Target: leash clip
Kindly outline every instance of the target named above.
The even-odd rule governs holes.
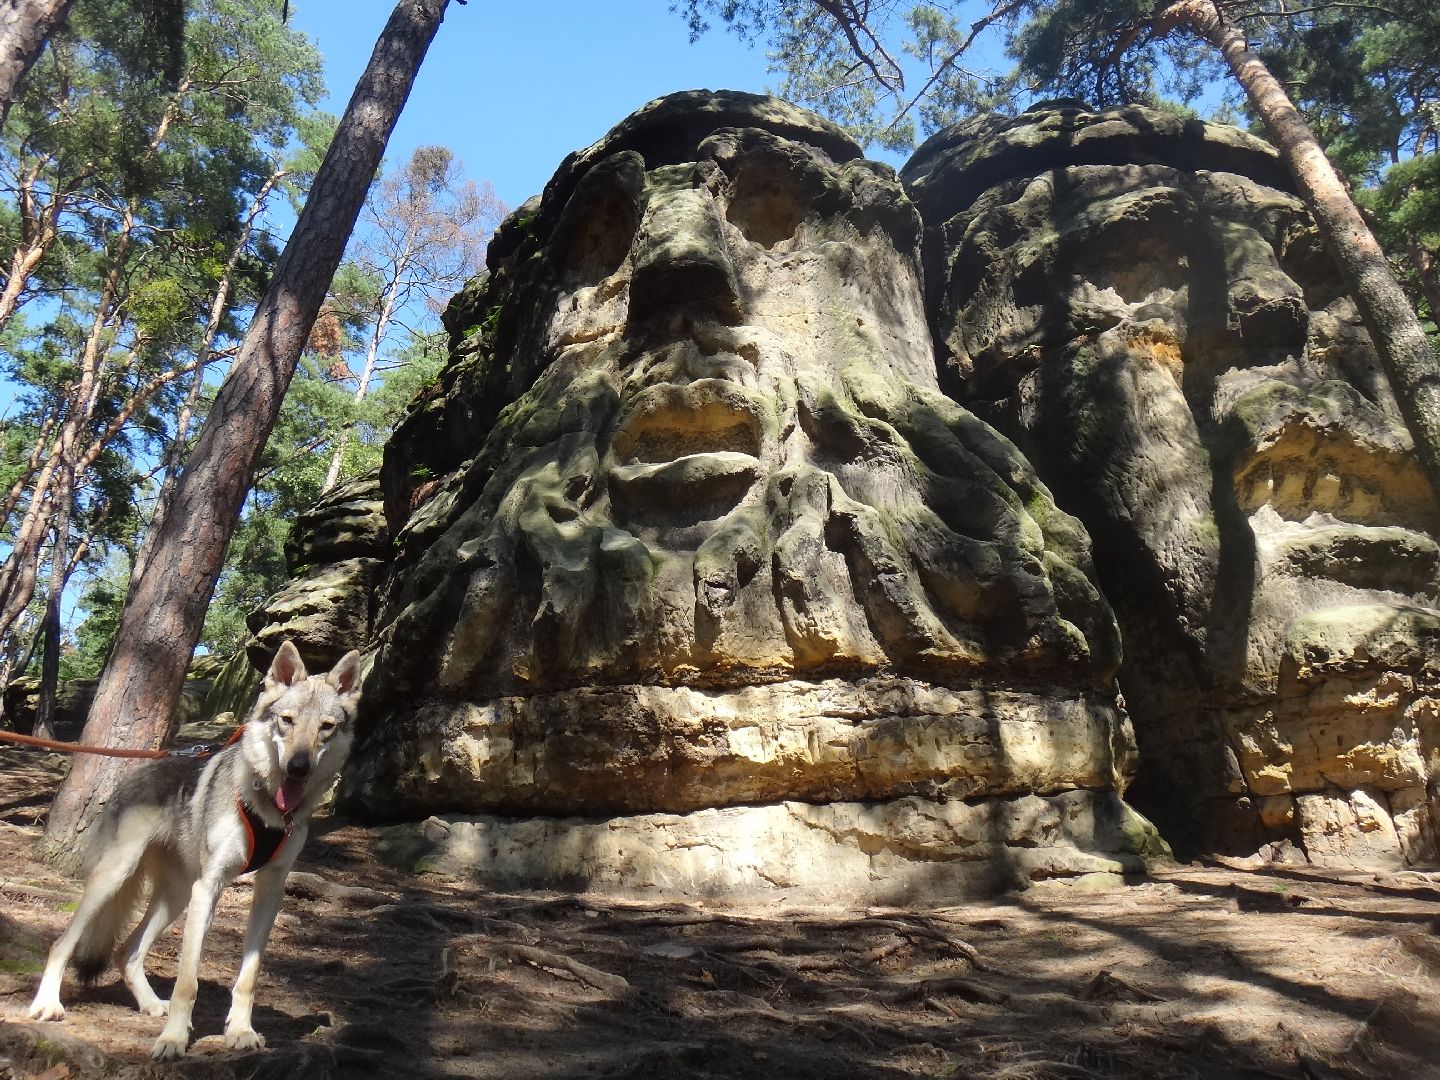
[[[172,749],[170,753],[174,757],[198,759],[207,758],[216,752],[216,746],[200,744],[181,749]]]

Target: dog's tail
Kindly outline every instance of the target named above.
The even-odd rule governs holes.
[[[142,898],[145,881],[143,863],[126,876],[106,901],[102,903],[84,929],[72,955],[71,963],[81,983],[90,984],[105,971]]]
[[[105,971],[144,897],[151,855],[143,852],[140,858],[126,867],[127,860],[101,859],[86,886],[86,894],[81,903],[91,900],[91,890],[100,889],[97,908],[85,925],[69,961],[81,983],[90,984]]]

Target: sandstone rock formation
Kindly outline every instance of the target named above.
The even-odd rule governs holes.
[[[97,678],[63,680],[58,686],[52,723],[54,737],[61,741],[78,741],[94,701]],[[221,673],[222,663],[212,656],[195,657],[188,671],[176,709],[177,725],[184,726],[206,716],[209,697]],[[11,679],[4,688],[4,715],[6,727],[22,734],[34,734],[40,703],[40,681],[38,677],[25,676]]]
[[[246,620],[252,635],[246,649],[257,673],[266,670],[283,640],[293,640],[306,664],[320,670],[328,669],[346,652],[367,647],[374,628],[374,594],[390,553],[389,532],[383,508],[378,476],[372,472],[335,487],[296,520],[285,555],[292,580]]]
[[[1436,509],[1366,334],[1313,224],[1268,146],[1236,130],[1136,108],[1099,113],[1065,101],[1012,118],[985,118],[950,129],[924,144],[902,174],[925,220],[928,297],[947,392],[1015,439],[1065,508],[1083,520],[1094,539],[1102,589],[1118,613],[1126,653],[1121,685],[1136,725],[1142,764],[1135,799],[1179,848],[1244,853],[1301,849],[1310,859],[1375,864],[1435,857],[1435,786],[1440,780],[1440,565]]]
[[[1128,725],[1115,703],[1116,624],[1096,585],[1087,537],[1008,440],[939,393],[918,274],[920,221],[896,179],[828,123],[774,99],[698,90],[654,101],[563,164],[544,192],[507,219],[489,249],[489,271],[451,302],[451,362],[397,430],[381,473],[391,555],[377,598],[361,738],[341,790],[345,809],[373,820],[452,815],[415,833],[428,865],[480,867],[494,881],[725,895],[779,887],[869,899],[963,894],[1054,875],[1135,870],[1155,836],[1119,798],[1134,756]],[[257,637],[297,631],[274,603]],[[325,634],[360,625],[359,615],[327,619]]]

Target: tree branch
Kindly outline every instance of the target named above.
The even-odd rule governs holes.
[[[893,130],[916,105],[937,83],[945,71],[953,67],[963,54],[971,48],[978,37],[996,23],[1013,16],[1024,6],[1025,0],[999,0],[989,13],[972,24],[964,41],[945,58],[933,71],[923,86],[881,131],[882,135]]]
[[[854,54],[871,72],[876,81],[892,93],[898,93],[904,89],[903,74],[899,66],[885,49],[875,32],[870,28],[866,19],[867,11],[860,11],[852,0],[813,0],[816,6],[830,16],[840,28]],[[858,39],[861,32],[869,42],[869,49]],[[882,72],[876,56],[883,60],[888,72]]]

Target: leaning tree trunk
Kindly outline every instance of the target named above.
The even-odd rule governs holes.
[[[1219,50],[1248,97],[1285,162],[1330,249],[1372,339],[1415,444],[1416,454],[1440,502],[1440,363],[1406,295],[1392,273],[1385,255],[1316,139],[1284,89],[1249,46],[1241,30],[1225,22],[1214,0],[1178,0],[1163,7],[1154,20],[1158,34],[1179,25],[1190,29]]]
[[[420,65],[442,19],[448,0],[399,0],[356,87],[269,286],[197,440],[143,574],[133,586],[83,734],[83,742],[156,748],[169,738],[187,667],[246,494],[305,342]],[[45,842],[50,856],[63,865],[76,867],[83,837],[122,775],[113,758],[79,756],[51,808]]]
[[[23,77],[39,56],[52,31],[66,19],[72,0],[0,0],[0,128],[3,128],[10,107],[16,96]]]

